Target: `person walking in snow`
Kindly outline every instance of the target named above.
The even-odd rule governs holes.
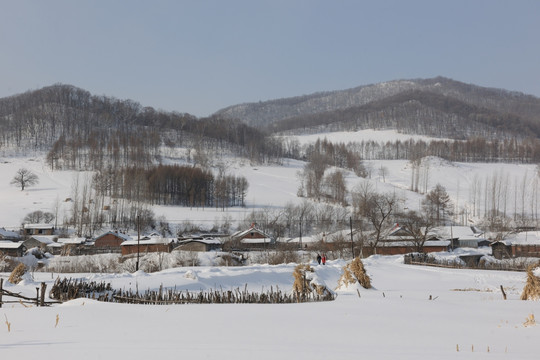
[[[326,255],[323,253],[321,260],[322,260],[322,264],[325,265],[326,261]]]
[[[318,254],[316,259],[317,259],[318,264],[320,265],[321,263],[322,258],[320,254]]]

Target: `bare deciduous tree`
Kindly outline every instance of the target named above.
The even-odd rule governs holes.
[[[25,168],[20,168],[22,169],[19,169],[10,183],[14,185],[17,185],[21,187],[21,191],[24,191],[25,187],[31,186],[35,185],[39,183],[39,179],[38,176],[31,171]]]
[[[400,216],[400,221],[399,223],[404,230],[408,233],[411,239],[412,245],[416,252],[423,252],[425,242],[428,238],[428,234],[433,228],[435,224],[434,219],[427,214],[422,214],[412,210]]]
[[[40,210],[38,210],[33,212],[26,215],[23,221],[25,223],[33,223],[31,224],[40,223],[48,223],[53,222],[51,221],[55,219],[55,215],[49,212],[44,212]]]

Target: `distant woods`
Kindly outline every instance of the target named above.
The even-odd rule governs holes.
[[[275,145],[274,140],[258,130],[235,120],[212,117],[198,119],[194,116],[184,113],[158,111],[150,107],[142,107],[139,103],[129,100],[121,100],[104,96],[94,96],[84,90],[69,85],[55,85],[22,94],[0,99],[0,148],[21,148],[48,151],[48,161],[52,169],[98,170],[110,165],[114,167],[138,166],[146,167],[162,157],[166,148],[196,148],[222,152],[227,151],[255,162],[272,161],[280,156],[280,147]]]
[[[175,205],[195,207],[209,207],[224,208],[234,206],[243,206],[248,186],[247,180],[243,177],[228,175],[222,175],[214,176],[211,171],[189,166],[167,165],[161,165],[147,169],[136,167],[131,167],[123,169],[117,169],[109,168],[104,171],[99,171],[94,174],[92,184],[97,196],[108,196],[114,198],[122,198],[129,201],[142,202],[158,205]]]

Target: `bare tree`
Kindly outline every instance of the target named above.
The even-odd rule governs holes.
[[[393,193],[381,194],[375,193],[370,195],[367,201],[367,206],[364,215],[374,228],[374,232],[371,241],[370,241],[375,250],[381,238],[382,232],[390,220],[392,215],[398,204],[397,197]]]
[[[338,203],[345,204],[345,196],[347,191],[344,177],[343,172],[338,170],[329,174],[324,177],[323,182],[326,194],[330,199]]]
[[[384,183],[385,181],[385,179],[388,173],[388,168],[386,167],[381,165],[378,171],[380,177],[382,177],[383,181]]]
[[[25,187],[31,186],[35,185],[39,183],[39,179],[38,176],[31,171],[25,168],[20,168],[17,172],[14,177],[11,181],[10,184],[15,185],[17,185],[21,187],[21,191],[24,191]]]
[[[411,239],[412,244],[416,252],[424,252],[424,245],[428,237],[429,232],[433,229],[435,223],[434,219],[427,214],[421,214],[412,210],[400,216],[400,224],[403,229],[407,232]]]
[[[40,210],[37,210],[26,215],[23,221],[25,223],[48,223],[53,222],[51,221],[55,219],[55,215],[49,212],[44,212]]]

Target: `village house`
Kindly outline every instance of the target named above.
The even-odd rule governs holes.
[[[23,224],[23,234],[28,236],[35,235],[53,235],[54,233],[54,225],[48,224]]]
[[[85,252],[84,251],[86,243],[86,238],[82,237],[68,237],[66,238],[58,238],[55,243],[48,245],[54,255],[78,255]]]
[[[95,238],[94,245],[95,248],[115,248],[119,250],[122,243],[126,241],[132,240],[131,236],[122,233],[117,231],[109,231]]]
[[[27,249],[24,244],[23,241],[18,241],[0,240],[0,253],[11,257],[21,257],[26,253]]]
[[[536,231],[526,231],[509,235],[506,239],[494,241],[491,244],[492,253],[495,258],[500,260],[502,259],[522,257],[529,257],[540,258],[540,232]]]
[[[362,255],[365,257],[375,254],[384,255],[392,255],[405,254],[418,251],[418,246],[415,242],[415,238],[403,227],[396,223],[390,228],[386,229],[381,232],[381,238],[375,247],[373,241],[368,240],[367,244],[363,244],[362,251]],[[426,253],[448,251],[451,243],[449,240],[445,240],[439,239],[433,236],[428,236],[427,240],[421,246],[423,252]]]
[[[451,249],[458,248],[476,248],[484,246],[489,246],[490,242],[484,238],[484,232],[473,226],[443,226],[439,227],[436,227],[431,230],[429,234],[429,240],[451,240]]]
[[[56,243],[57,236],[53,235],[33,235],[24,240],[24,244],[27,249],[38,248],[45,252],[53,252],[51,246]]]
[[[230,236],[229,240],[232,246],[236,247],[254,249],[263,249],[275,246],[275,239],[270,236],[263,231],[257,228],[252,224],[250,228],[245,230],[239,231],[235,233]]]
[[[164,252],[169,253],[172,251],[175,239],[169,238],[164,238],[160,236],[153,236],[149,237],[147,236],[140,239],[133,239],[127,240],[121,243],[121,250],[122,256],[139,253],[143,254],[155,252]]]
[[[15,241],[19,241],[21,238],[20,234],[14,231],[10,231],[5,229],[6,228],[0,228],[0,241],[2,240]]]
[[[192,238],[185,238],[179,241],[178,246],[174,250],[189,251],[205,252],[212,251],[221,251],[222,247],[222,243],[219,239],[198,237],[194,237]]]

